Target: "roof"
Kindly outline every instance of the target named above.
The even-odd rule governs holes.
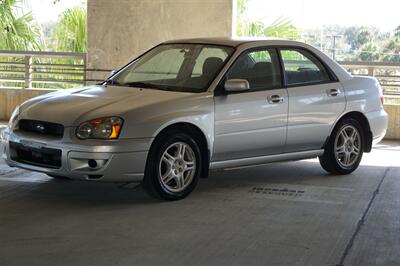
[[[299,42],[282,39],[272,38],[252,38],[248,37],[244,38],[234,37],[236,38],[230,37],[207,37],[205,38],[196,38],[184,39],[172,40],[164,42],[165,43],[196,43],[207,44],[224,45],[231,46],[235,47],[245,43],[252,43],[261,42],[266,43],[275,44],[279,43],[280,44],[284,43],[289,45],[290,44],[300,44]]]

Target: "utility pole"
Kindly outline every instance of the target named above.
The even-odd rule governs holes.
[[[342,37],[342,35],[333,35],[331,36],[332,38],[332,56],[333,60],[335,60],[336,54],[336,39]]]
[[[324,27],[322,24],[321,28],[320,39],[320,50],[323,51],[324,47],[323,43],[324,39]]]

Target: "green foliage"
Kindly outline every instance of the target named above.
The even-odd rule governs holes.
[[[395,34],[397,34],[396,30],[400,29],[400,25],[395,31],[393,36],[383,33],[376,29],[372,28],[366,28],[364,27],[358,30],[356,36],[355,41],[357,41],[354,51],[355,51],[354,55],[349,57],[350,60],[365,61],[372,61],[395,62],[400,62],[400,37]]]
[[[247,17],[247,0],[237,0],[237,23],[236,32],[237,36],[258,37],[271,37],[282,38],[295,39],[299,38],[299,31],[288,18],[280,17],[271,24],[267,26],[263,23],[259,21],[253,21]]]
[[[330,54],[336,54],[337,59],[341,60],[358,61],[372,61],[395,62],[400,62],[400,24],[394,31],[392,35],[388,32],[383,32],[376,28],[372,27],[358,26],[346,27],[338,25],[323,26],[323,29],[303,29],[301,36],[299,31],[290,20],[280,16],[275,22],[268,26],[259,21],[251,20],[248,15],[247,8],[248,0],[237,0],[237,19],[236,36],[272,37],[294,39],[300,40],[320,48],[324,51]],[[335,44],[332,43],[335,38]]]
[[[57,23],[53,32],[52,36],[55,41],[55,51],[83,52],[86,52],[87,48],[87,20],[86,9],[79,7],[68,9],[62,14]]]
[[[357,26],[353,26],[349,27],[337,25],[332,25],[328,26],[324,26],[323,29],[313,29],[303,30],[302,40],[321,49],[332,56],[334,48],[337,60],[354,61],[365,61],[396,62],[400,63],[400,25],[395,29],[393,33],[388,32],[384,32],[375,27]],[[333,35],[336,39],[335,47],[333,47]]]
[[[380,57],[378,51],[378,47],[375,43],[371,42],[367,42],[362,46],[358,54],[357,55],[357,59],[358,57],[359,61],[375,61],[379,60]]]
[[[380,58],[380,60],[387,62],[395,62],[399,63],[400,61],[400,36],[394,36],[394,37],[387,40],[382,50],[383,51],[383,55]]]
[[[394,31],[394,36],[396,37],[400,37],[400,24]]]
[[[23,1],[19,0],[0,0],[0,50],[42,50],[43,44],[41,37],[41,31],[35,22],[31,14],[31,13],[22,14],[22,7]]]
[[[264,28],[264,35],[270,37],[279,37],[283,38],[296,39],[300,37],[299,31],[293,24],[289,19],[281,17],[280,17],[270,25]]]

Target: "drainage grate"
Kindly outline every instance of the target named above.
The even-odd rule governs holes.
[[[278,188],[260,187],[254,187],[247,192],[251,193],[262,194],[277,195],[282,196],[299,197],[303,196],[305,192],[304,190],[300,190],[283,188]]]
[[[290,184],[269,184],[266,186],[254,186],[247,190],[248,194],[251,198],[280,200],[295,201],[308,202],[330,204],[343,204],[343,202],[350,200],[350,197],[354,189],[348,188],[339,187],[317,186],[310,185]]]

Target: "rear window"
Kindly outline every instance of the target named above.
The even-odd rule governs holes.
[[[303,85],[319,83],[327,82],[331,81],[327,70],[321,62],[317,58],[307,51],[299,49],[282,49],[280,50],[285,72],[287,83],[287,85]]]

